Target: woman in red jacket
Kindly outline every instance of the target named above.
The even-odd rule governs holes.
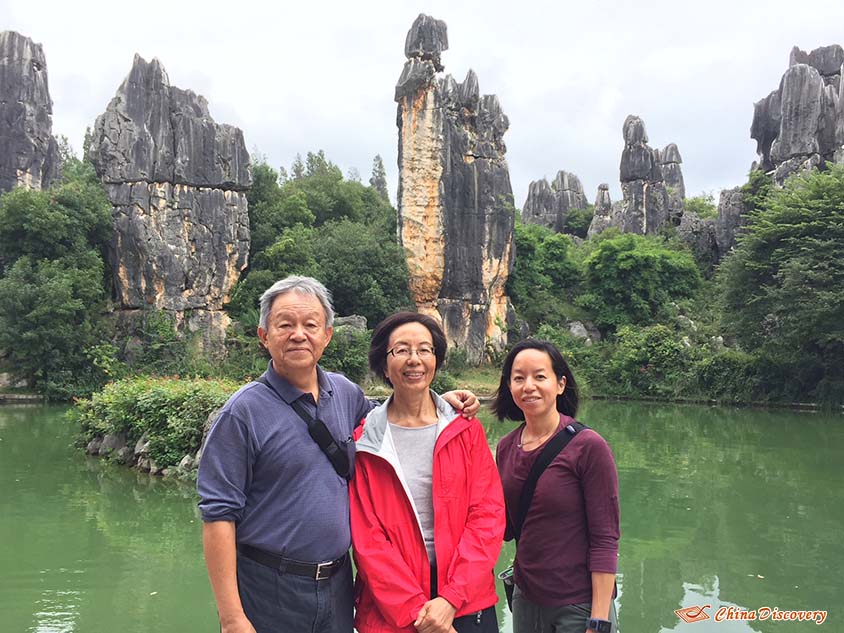
[[[374,331],[369,354],[370,369],[395,389],[392,397],[368,415],[357,442],[356,473],[350,485],[352,541],[357,569],[355,628],[361,633],[397,632],[443,633],[467,631],[498,633],[494,604],[497,600],[492,570],[500,551],[505,524],[503,494],[498,474],[480,421],[462,417],[429,388],[445,357],[447,342],[435,319],[421,314],[400,311],[381,322]]]

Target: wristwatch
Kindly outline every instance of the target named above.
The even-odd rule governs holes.
[[[600,619],[594,618],[589,618],[587,627],[588,629],[597,633],[612,633],[612,622],[607,620]]]

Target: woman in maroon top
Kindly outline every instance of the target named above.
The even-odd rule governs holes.
[[[514,566],[513,633],[614,633],[616,628],[614,601],[619,536],[618,478],[613,456],[605,440],[591,428],[580,430],[552,461],[538,480],[532,502],[523,524]],[[526,340],[517,344],[506,357],[498,390],[492,408],[499,419],[525,420],[523,424],[503,438],[497,446],[497,463],[503,484],[508,517],[515,517],[523,487],[532,466],[545,444],[574,420],[578,404],[577,386],[569,367],[555,345],[544,341]],[[507,540],[513,538],[508,522]]]

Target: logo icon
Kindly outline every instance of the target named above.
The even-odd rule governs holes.
[[[681,609],[675,610],[676,615],[687,623],[694,623],[710,619],[710,616],[706,613],[705,609],[712,607],[708,604],[703,606],[694,606]]]

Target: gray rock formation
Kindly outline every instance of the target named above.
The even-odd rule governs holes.
[[[601,183],[598,188],[596,195],[594,206],[594,214],[587,233],[587,237],[591,237],[599,233],[613,225],[616,221],[613,217],[613,205],[609,191],[609,186],[605,183]]]
[[[448,46],[446,23],[421,14],[408,32],[405,51],[408,58],[395,89],[399,135],[399,240],[406,249],[411,291],[419,310],[441,320],[449,342],[466,350],[470,362],[480,361],[490,349],[502,350],[507,343],[506,326],[513,313],[504,288],[512,265],[513,200],[503,136],[510,124],[495,95],[481,95],[477,77],[471,69],[461,84],[449,76],[437,76],[442,69],[440,55]]]
[[[114,230],[110,253],[116,299],[124,312],[120,319],[132,321],[150,307],[171,311],[179,328],[201,334],[207,346],[223,340],[228,319],[221,309],[248,259],[249,231],[245,190],[251,185],[251,166],[240,129],[212,121],[205,98],[170,85],[164,68],[157,59],[148,63],[136,54],[131,71],[93,128],[91,159],[104,183],[113,208]]]
[[[685,188],[681,165],[682,159],[676,144],[670,142],[659,154],[659,160],[663,177],[668,195],[668,205],[669,215],[673,224],[678,224],[683,213],[685,194]]]
[[[736,238],[740,229],[744,225],[746,211],[740,187],[722,190],[719,197],[718,212],[716,218],[701,218],[689,211],[684,212],[681,218],[678,231],[682,239],[690,245],[701,263],[714,266],[732,249],[736,242]]]
[[[587,207],[587,202],[580,179],[576,175],[560,170],[551,185],[544,179],[530,183],[527,197],[522,210],[522,220],[526,223],[539,224],[557,232],[564,232],[567,218],[571,209],[583,209]]]
[[[130,72],[104,113],[96,120],[92,142],[95,151],[91,157],[104,183],[119,184],[141,181],[243,191],[251,185],[251,168],[242,133],[237,127],[213,122],[205,98],[190,91],[171,86],[165,70],[157,58],[148,63],[137,54]]]
[[[714,222],[715,240],[717,246],[719,259],[728,253],[736,243],[736,238],[740,228],[745,224],[745,215],[746,211],[740,186],[735,188],[722,190],[719,197],[718,214]]]
[[[52,102],[49,94],[46,61],[41,44],[36,44],[29,38],[12,31],[3,31],[0,35],[0,192],[8,191],[17,186],[33,189],[46,189],[57,176],[59,163],[58,146],[52,134]]]
[[[637,116],[629,115],[622,126],[625,143],[620,165],[620,177],[622,193],[622,231],[643,234],[656,233],[669,219],[668,197],[661,166],[659,152],[649,147],[644,122]]]
[[[333,325],[334,329],[336,330],[341,327],[347,327],[364,333],[367,329],[367,320],[365,316],[357,315],[348,315],[350,316],[335,317]]]
[[[695,212],[687,211],[681,217],[677,230],[682,240],[689,245],[695,254],[696,259],[707,272],[719,261],[720,256],[715,234],[715,220],[711,218],[700,218]]]
[[[667,223],[678,224],[680,211],[673,211],[662,168],[663,160],[659,151],[648,146],[648,138],[643,121],[638,116],[630,115],[625,120],[622,131],[625,144],[620,163],[620,175],[622,200],[616,203],[609,214],[596,209],[587,235],[593,235],[609,227],[617,227],[623,232],[631,232],[639,234],[655,234]],[[675,179],[679,171],[679,152],[672,143],[666,149],[668,163]],[[679,206],[675,200],[674,207]]]
[[[823,165],[826,161],[841,161],[844,157],[844,83],[841,78],[844,67],[844,50],[839,44],[820,48],[807,53],[795,47],[791,51],[789,65],[777,89],[754,105],[754,114],[750,136],[757,141],[757,168],[767,172],[773,172],[774,180],[781,185],[790,174]]]

